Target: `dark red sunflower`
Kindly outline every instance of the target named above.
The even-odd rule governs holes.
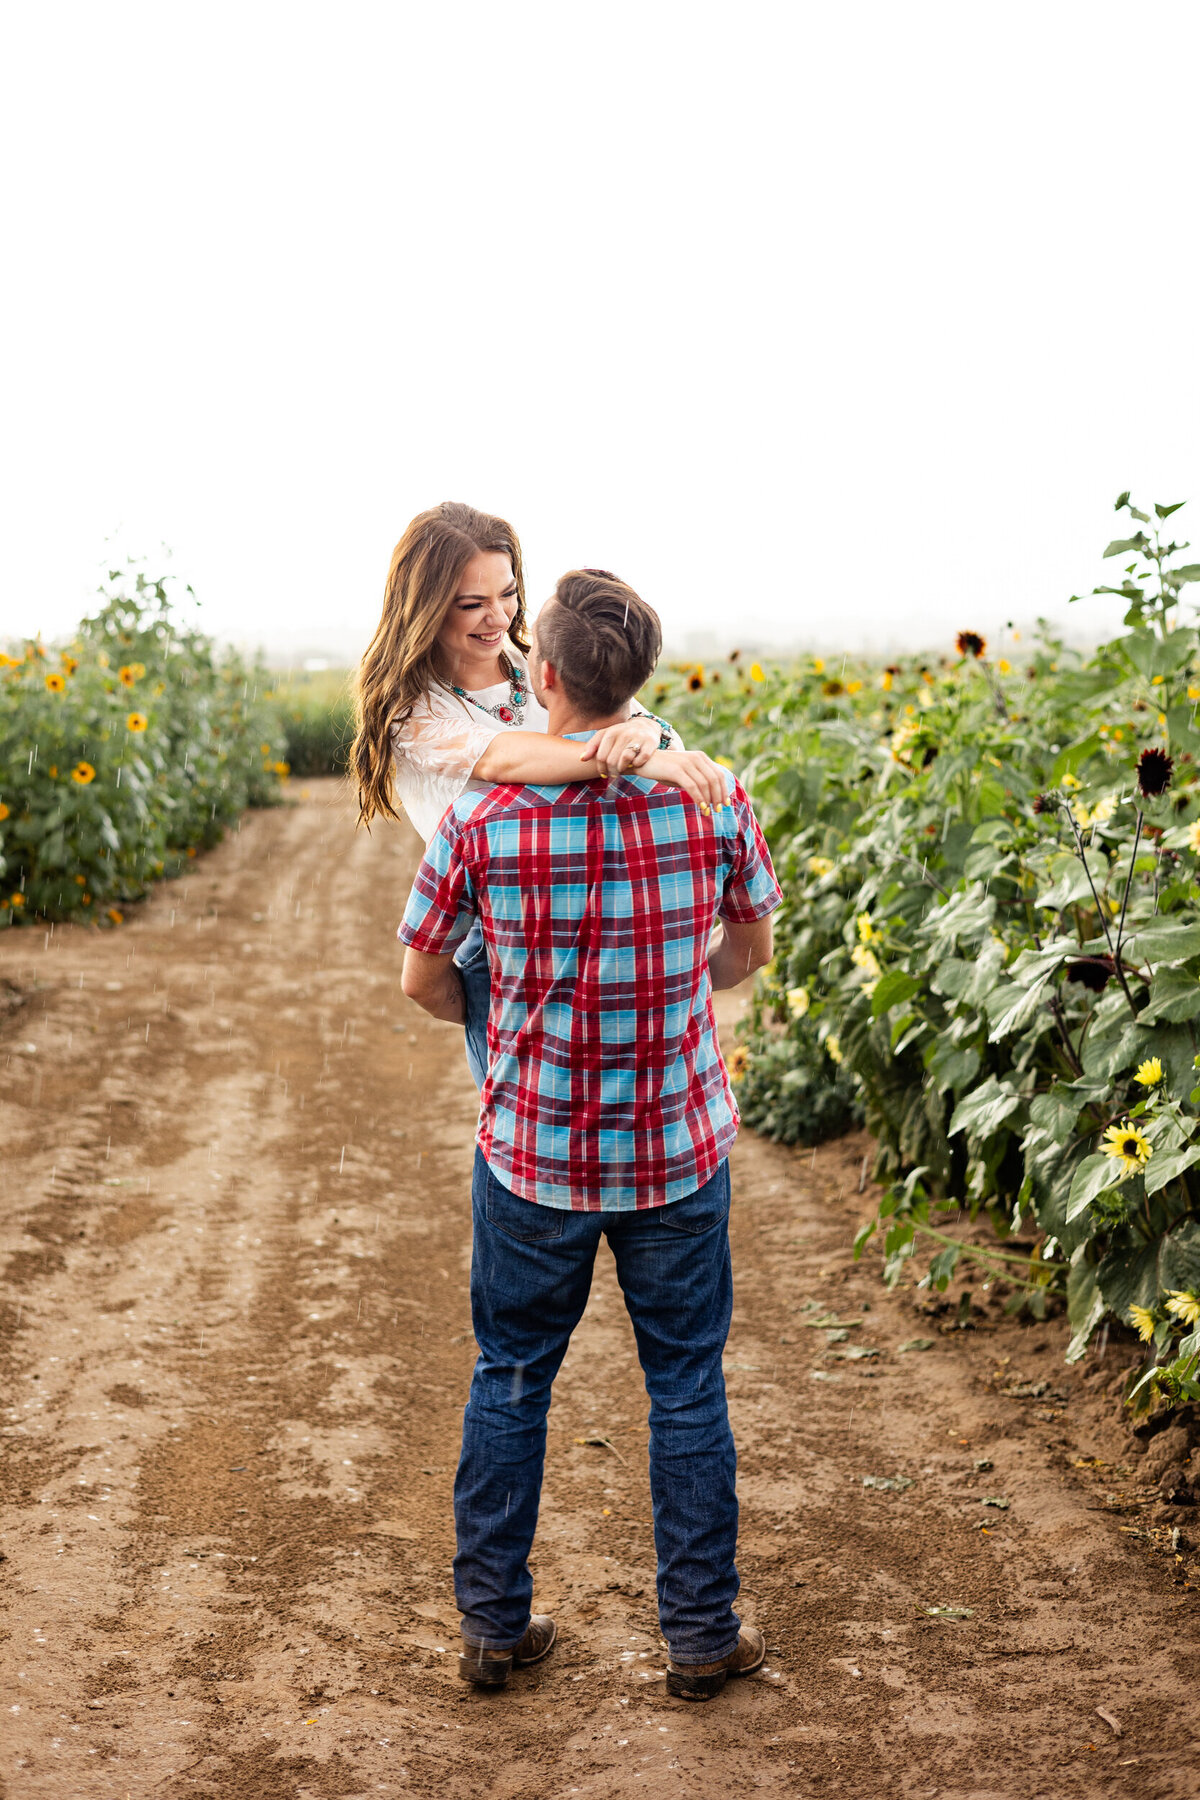
[[[1041,815],[1055,811],[1055,801],[1043,793],[1039,793],[1034,796],[1032,804],[1032,810],[1035,815]]]
[[[986,640],[976,632],[970,631],[962,631],[957,634],[956,643],[961,656],[970,656],[977,659],[983,656],[986,649]]]
[[[1066,973],[1067,980],[1079,983],[1092,992],[1102,992],[1114,972],[1115,965],[1112,957],[1106,955],[1078,959],[1067,964]]]
[[[1148,747],[1142,751],[1137,763],[1137,783],[1140,793],[1147,798],[1154,798],[1164,793],[1170,786],[1174,767],[1173,758],[1165,751],[1156,747]]]

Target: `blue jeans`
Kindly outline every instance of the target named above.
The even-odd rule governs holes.
[[[735,1450],[728,1418],[721,1360],[733,1305],[728,1225],[730,1182],[727,1161],[698,1192],[682,1200],[636,1212],[573,1212],[531,1203],[506,1189],[477,1150],[473,1184],[472,1318],[479,1351],[464,1419],[462,1451],[454,1489],[456,1531],[455,1588],[465,1638],[503,1651],[518,1644],[529,1622],[533,1585],[528,1563],[539,1507],[551,1386],[588,1298],[594,1260],[602,1234],[612,1247],[650,1399],[650,1462],[660,1623],[674,1661],[715,1662],[738,1643],[739,1618],[732,1608],[739,1584],[734,1561],[738,1518]]]
[[[468,1068],[478,1090],[482,1087],[488,1068],[487,1026],[490,1003],[490,970],[481,923],[476,918],[467,936],[453,956],[462,981],[466,1003],[465,1032]]]

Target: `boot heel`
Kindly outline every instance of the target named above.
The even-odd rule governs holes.
[[[490,1653],[481,1648],[461,1652],[458,1659],[458,1672],[461,1679],[480,1687],[501,1688],[506,1685],[513,1666],[513,1653]]]
[[[691,1675],[668,1667],[666,1678],[666,1690],[671,1696],[697,1701],[708,1700],[721,1692],[726,1683],[728,1672],[723,1669],[711,1674]]]

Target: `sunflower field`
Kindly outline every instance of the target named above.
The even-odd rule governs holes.
[[[945,653],[879,667],[814,659],[765,669],[735,653],[718,668],[679,667],[647,690],[647,701],[740,774],[765,829],[785,895],[772,966],[762,973],[733,1066],[745,1120],[782,1141],[812,1143],[862,1119],[877,1138],[881,1204],[856,1245],[880,1241],[890,1282],[920,1255],[928,1284],[943,1291],[964,1257],[1014,1285],[1012,1303],[1036,1313],[1065,1301],[1073,1330],[1068,1358],[1078,1360],[1106,1318],[1133,1328],[1147,1346],[1145,1369],[1130,1385],[1137,1406],[1200,1400],[1200,639],[1185,602],[1200,570],[1169,535],[1174,505],[1139,510],[1124,493],[1116,503],[1130,523],[1104,554],[1121,562],[1120,581],[1093,591],[1126,599],[1125,633],[1086,656],[1043,633],[995,658],[980,634],[965,629]],[[991,1243],[966,1242],[954,1229],[985,1214],[996,1231]]]
[[[176,872],[201,850],[215,843],[246,806],[274,803],[289,769],[282,756],[283,733],[265,673],[180,622],[165,581],[132,570],[111,572],[98,610],[82,622],[69,648],[51,651],[35,640],[0,656],[0,928],[41,920],[80,919],[118,925],[123,905],[141,896],[153,880]]]

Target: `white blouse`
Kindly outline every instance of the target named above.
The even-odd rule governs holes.
[[[486,792],[492,784],[472,778],[472,770],[495,736],[507,730],[547,731],[549,714],[529,691],[522,720],[509,725],[440,687],[429,689],[415,704],[408,718],[392,728],[395,791],[406,813],[426,844],[431,840],[447,808],[468,788]],[[510,683],[504,681],[484,689],[468,690],[484,707],[510,702]]]

